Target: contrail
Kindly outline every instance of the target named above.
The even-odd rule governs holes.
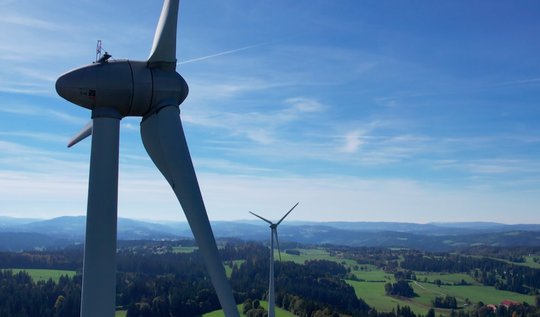
[[[184,61],[178,62],[177,65],[180,65],[189,63],[196,62],[212,58],[224,55],[226,55],[246,50],[259,47],[264,46],[275,43],[280,41],[268,41],[270,42],[265,42],[252,45],[239,48],[225,51],[205,56],[191,59]]]

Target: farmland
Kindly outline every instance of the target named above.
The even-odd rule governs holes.
[[[360,265],[360,270],[358,263],[352,260],[330,255],[330,251],[320,248],[312,249],[297,249],[300,253],[299,255],[289,254],[282,254],[282,261],[292,261],[299,264],[312,260],[328,260],[343,264],[351,272],[354,279],[346,279],[347,283],[353,286],[358,297],[363,299],[371,306],[382,312],[389,312],[395,309],[397,305],[408,306],[417,314],[425,315],[432,306],[436,297],[451,296],[457,298],[458,308],[469,311],[479,302],[487,304],[498,304],[505,300],[509,300],[517,302],[534,303],[536,298],[531,295],[521,294],[504,290],[498,290],[491,286],[486,286],[474,279],[471,275],[463,273],[449,273],[414,271],[415,280],[410,283],[416,296],[411,298],[407,298],[387,295],[385,291],[385,283],[396,283],[395,276],[373,265]],[[533,256],[528,256],[525,263],[515,265],[526,265],[533,268],[537,267],[538,263],[533,261]],[[435,308],[436,314],[445,316],[450,314],[451,310]],[[501,261],[509,263],[506,259]]]
[[[493,255],[472,255],[453,253],[434,253],[404,249],[332,247],[295,245],[281,251],[281,262],[278,251],[273,255],[276,261],[276,294],[277,316],[321,316],[327,314],[353,315],[364,316],[372,307],[377,311],[373,317],[397,317],[398,307],[409,312],[407,317],[425,316],[433,309],[436,316],[450,316],[453,309],[439,307],[441,299],[452,298],[455,310],[464,317],[475,316],[483,303],[497,305],[506,300],[531,304],[520,306],[536,308],[537,300],[534,294],[538,289],[538,254],[529,252],[517,254],[515,249],[499,250]],[[118,272],[116,317],[135,316],[154,310],[155,303],[164,303],[172,316],[197,315],[202,316],[223,316],[209,280],[204,277],[206,273],[196,248],[186,242],[162,241],[131,242],[119,250],[117,260]],[[14,253],[5,256],[4,263],[14,263],[4,268],[4,283],[15,287],[17,280],[35,283],[33,292],[45,292],[53,288],[58,299],[61,294],[70,304],[70,310],[78,312],[80,285],[81,252],[71,251]],[[244,302],[259,300],[262,307],[267,307],[265,300],[268,286],[268,247],[255,242],[231,242],[220,244],[225,269],[242,312]],[[410,287],[412,296],[390,291],[395,285],[403,282]],[[26,288],[21,288],[17,298],[24,299]],[[44,299],[39,305],[48,305]],[[24,273],[26,277],[17,276]]]
[[[387,272],[373,264],[360,264],[355,260],[348,258],[324,248],[299,248],[290,253],[282,252],[281,257],[283,262],[288,261],[302,265],[308,261],[326,260],[344,265],[351,274],[346,282],[353,287],[357,296],[362,299],[369,305],[382,312],[392,312],[398,305],[402,307],[407,306],[416,314],[426,315],[431,308],[436,297],[452,296],[456,298],[459,310],[473,312],[478,302],[482,302],[486,304],[498,304],[505,300],[509,300],[522,303],[535,303],[535,296],[497,289],[492,286],[487,286],[474,279],[471,275],[464,273],[413,271],[415,279],[409,282],[416,296],[411,298],[386,295],[385,288],[385,283],[395,283],[396,279],[393,273]],[[435,308],[436,316],[450,316],[451,309]],[[537,263],[527,256],[527,265],[534,268]],[[203,316],[223,316],[222,311],[216,311]],[[281,315],[286,311],[280,311],[277,316],[293,316],[291,315]],[[235,261],[235,265],[241,265],[242,261]],[[275,259],[280,258],[276,250]],[[266,303],[261,301],[262,306],[265,307]],[[231,268],[226,266],[228,273]],[[275,287],[279,291],[279,284]]]

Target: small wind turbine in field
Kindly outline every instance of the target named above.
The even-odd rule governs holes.
[[[299,203],[298,202],[276,223],[274,223],[250,211],[251,214],[270,224],[271,233],[270,246],[270,269],[269,278],[268,307],[268,317],[275,317],[275,293],[274,270],[274,238],[276,243],[280,260],[281,262],[281,255],[277,231],[277,228],[282,221],[286,218]]]

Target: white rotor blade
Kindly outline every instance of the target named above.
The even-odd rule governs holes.
[[[278,221],[276,225],[279,225],[292,211],[299,203],[298,201],[282,218]]]
[[[173,63],[176,67],[176,45],[177,23],[179,0],[164,0],[164,1],[160,17],[154,37],[153,45],[151,51],[148,61],[150,63]]]
[[[273,228],[275,229],[272,229],[274,233],[275,238],[278,251],[280,262],[281,260],[281,255],[279,243],[277,231],[277,228]]]
[[[83,140],[92,134],[93,125],[93,121],[92,120],[84,126],[69,142],[67,146],[68,148],[71,147],[79,142]]]
[[[141,123],[141,134],[144,146],[151,158],[170,184],[183,209],[205,263],[218,297],[226,316],[239,316],[233,294],[222,263],[206,211],[193,166],[179,116],[179,110],[177,106],[166,106],[159,111],[144,119]]]
[[[249,213],[250,213],[255,216],[272,225],[273,223],[270,221],[264,218],[263,217],[256,214],[250,211]]]

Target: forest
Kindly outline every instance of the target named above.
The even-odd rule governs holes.
[[[412,250],[395,250],[380,248],[364,248],[325,246],[330,259],[309,259],[301,263],[290,261],[277,261],[275,265],[276,281],[276,305],[298,316],[309,317],[331,316],[408,317],[421,316],[406,305],[398,305],[390,311],[379,311],[365,302],[347,281],[359,280],[354,271],[374,266],[391,275],[394,282],[385,284],[387,298],[412,298],[416,296],[410,284],[418,279],[418,272],[466,273],[485,285],[514,292],[538,295],[540,273],[539,269],[512,262],[506,258],[520,259],[511,254],[516,249],[497,250],[501,258],[496,258],[460,253],[429,253]],[[119,243],[117,262],[117,306],[127,317],[150,316],[199,316],[221,308],[198,253],[191,240],[179,241],[132,241]],[[58,317],[79,316],[83,246],[78,246],[59,250],[0,253],[0,316],[31,316]],[[221,258],[230,269],[230,278],[237,303],[244,303],[243,308],[247,316],[265,316],[266,312],[257,303],[267,297],[269,256],[267,247],[260,243],[231,240],[220,241]],[[474,303],[466,310],[460,308],[452,295],[434,298],[427,315],[435,315],[435,309],[446,309],[449,316],[474,317],[496,316],[501,317],[540,316],[540,297],[533,303],[517,303],[494,310],[482,302]],[[27,272],[16,270],[33,268],[72,270],[78,272],[73,276],[63,276],[56,280],[34,280]],[[283,244],[294,251],[286,254],[297,256],[301,254],[299,246]],[[521,250],[521,255],[528,254],[539,250]]]

